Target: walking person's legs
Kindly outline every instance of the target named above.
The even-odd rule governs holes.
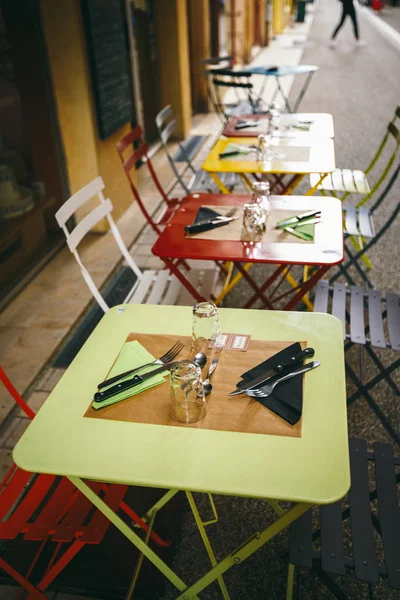
[[[359,32],[358,27],[357,18],[354,6],[352,6],[348,11],[348,13],[352,21],[354,32],[355,37],[358,42],[359,39]]]
[[[342,6],[342,13],[341,18],[331,37],[331,38],[333,41],[336,37],[339,31],[343,25],[346,18],[348,14],[347,6],[343,3]]]
[[[354,35],[356,39],[356,43],[357,47],[364,47],[367,45],[364,41],[359,39],[359,32],[356,11],[354,5],[353,5],[349,8],[348,13],[352,21],[354,31]]]

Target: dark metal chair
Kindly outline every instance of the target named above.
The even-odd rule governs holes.
[[[310,568],[338,600],[346,600],[348,596],[331,575],[345,575],[352,570],[357,579],[367,584],[368,588],[369,598],[373,598],[372,584],[379,584],[381,576],[386,577],[390,585],[396,590],[400,590],[400,513],[398,501],[398,491],[400,484],[400,458],[394,457],[392,446],[386,443],[374,443],[373,452],[368,452],[366,440],[361,439],[349,439],[351,486],[347,499],[319,508],[318,518],[313,517],[311,508],[290,526],[289,572],[287,600],[292,597],[294,566]],[[345,533],[345,521],[349,521],[351,533],[351,544]],[[369,482],[369,465],[374,464],[373,482]],[[296,598],[300,597],[300,581],[297,577]]]
[[[171,106],[169,104],[158,113],[155,119],[156,124],[163,147],[167,155],[170,164],[175,176],[175,180],[166,192],[172,191],[178,181],[187,194],[194,192],[199,192],[220,193],[219,189],[209,174],[201,169],[197,169],[193,166],[192,161],[194,157],[193,153],[187,145],[178,140],[178,152],[174,155],[171,154],[168,144],[169,139],[176,133],[176,123]],[[227,188],[232,191],[236,181],[236,173],[222,173],[220,177]],[[189,180],[185,181],[184,176],[189,173]],[[196,136],[205,138],[207,136]]]
[[[388,366],[384,365],[380,357],[381,351],[376,352],[373,348],[382,349],[390,349],[396,352],[400,352],[400,295],[395,293],[383,293],[377,290],[364,290],[360,287],[353,286],[349,288],[344,284],[336,283],[331,287],[328,281],[320,280],[317,285],[314,306],[314,312],[329,313],[342,321],[345,344],[345,353],[356,344],[360,346],[360,378],[346,360],[346,372],[357,389],[347,399],[348,406],[361,397],[365,399],[394,441],[400,448],[400,419],[397,406],[400,395],[400,390],[392,375],[400,365],[400,358],[394,359]],[[372,390],[384,380],[394,394],[392,423],[372,396]],[[364,354],[364,350],[376,368],[377,374],[365,382]]]

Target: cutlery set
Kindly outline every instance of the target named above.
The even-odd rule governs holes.
[[[199,221],[184,227],[185,232],[189,234],[195,234],[216,228],[223,226],[234,220],[238,219],[240,217],[234,216],[238,210],[238,207],[234,207],[225,215],[220,215],[213,218]]]
[[[293,353],[260,375],[249,380],[243,379],[236,385],[236,389],[227,395],[231,397],[243,394],[261,402],[272,394],[277,385],[285,381],[312,370],[320,366],[320,361],[312,361],[303,365],[303,360],[314,357],[315,352],[313,348],[308,347],[303,350]],[[140,384],[156,375],[171,371],[174,367],[188,361],[184,360],[174,360],[185,346],[179,341],[160,357],[152,362],[148,363],[125,372],[99,383],[98,390],[94,395],[94,401],[98,403],[108,399]],[[220,360],[216,356],[211,362],[205,379],[203,383],[205,395],[209,394],[213,388],[210,379]],[[201,351],[192,360],[202,368],[206,365],[207,357]],[[262,368],[263,363],[248,373],[249,377],[252,372]],[[156,367],[144,373],[140,373],[144,368]]]

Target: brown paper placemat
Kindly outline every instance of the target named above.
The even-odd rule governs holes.
[[[288,210],[272,208],[270,213],[266,231],[262,239],[262,243],[284,243],[307,244],[313,244],[315,240],[304,240],[284,231],[278,229],[274,229],[277,222],[294,216],[307,211],[292,210]],[[224,241],[240,241],[243,217],[243,207],[239,207],[238,211],[234,214],[239,218],[226,225],[200,233],[186,236],[195,239],[215,240]],[[223,215],[227,214],[233,207],[225,206],[207,206]]]
[[[242,352],[225,350],[219,354],[220,362],[212,377],[213,390],[207,397],[207,416],[201,422],[190,424],[181,424],[169,418],[170,394],[169,378],[167,375],[165,383],[113,405],[96,411],[90,405],[84,417],[170,426],[271,435],[277,435],[293,437],[301,437],[301,419],[293,427],[264,406],[244,394],[236,397],[228,397],[228,393],[234,390],[241,374],[294,343],[293,342],[251,340],[248,351]],[[178,336],[130,333],[126,341],[138,340],[154,357],[160,355],[178,341]],[[179,338],[186,343],[186,352],[182,351],[178,358],[186,358],[191,338]],[[307,342],[301,342],[304,349]]]
[[[306,146],[291,146],[277,145],[279,146],[272,145],[271,147],[274,153],[269,162],[308,162],[310,159],[310,147]],[[225,157],[221,157],[221,160],[238,161],[246,161],[257,162],[257,155],[256,150],[250,153],[246,153]],[[223,150],[226,151],[231,150],[229,149]]]

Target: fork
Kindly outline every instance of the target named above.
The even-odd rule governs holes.
[[[248,396],[256,398],[265,398],[271,395],[275,387],[280,383],[291,378],[320,366],[320,361],[313,361],[308,363],[301,368],[291,372],[288,374],[280,377],[274,381],[265,385],[260,388],[247,390],[246,393]]]
[[[114,383],[127,376],[135,373],[147,367],[155,365],[160,365],[171,362],[180,352],[183,349],[184,345],[181,341],[178,341],[163,355],[157,359],[149,363],[140,366],[115,376],[102,382],[98,385],[98,389],[100,390]]]

